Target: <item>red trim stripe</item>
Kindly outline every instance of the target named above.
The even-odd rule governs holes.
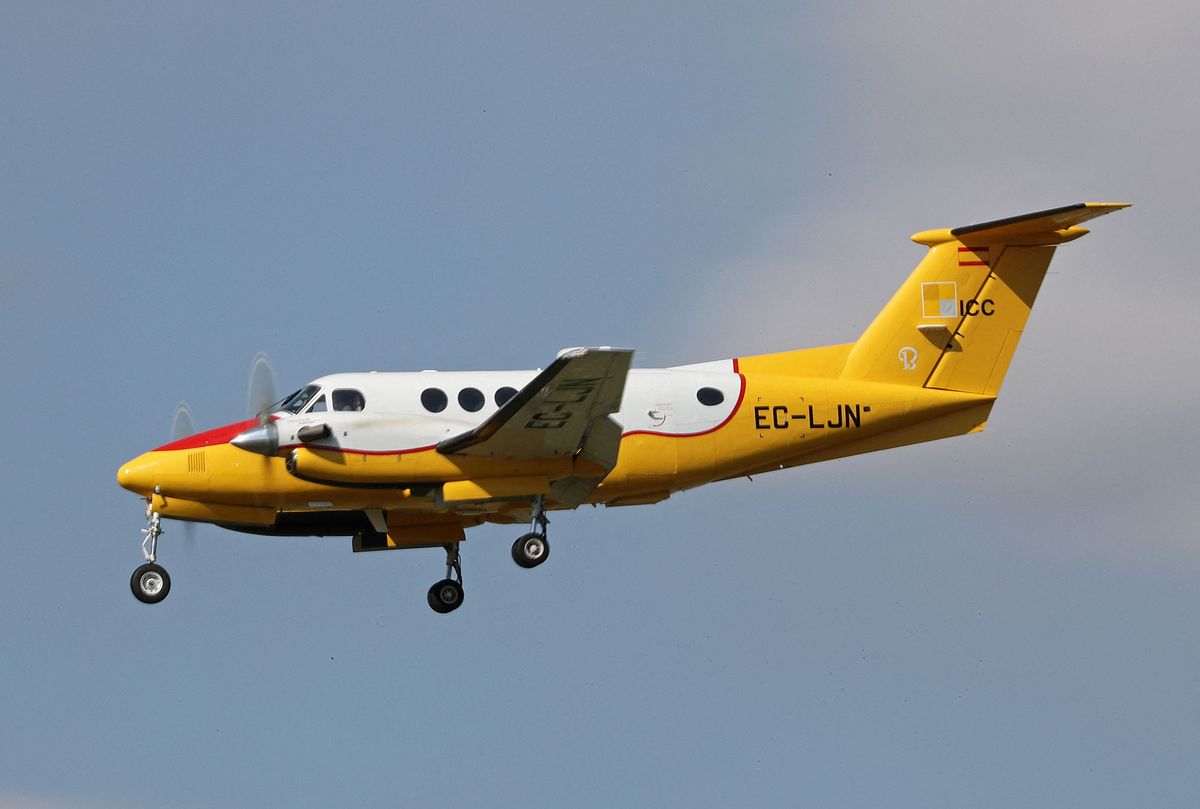
[[[429,451],[436,449],[437,444],[420,447],[395,450],[367,450],[334,446],[328,446],[317,444],[309,444],[298,443],[280,446],[279,451],[288,451],[299,448],[332,452],[340,452],[344,454],[370,455],[374,456],[403,455]]]
[[[227,443],[238,434],[259,424],[258,419],[251,419],[226,425],[191,435],[159,447],[152,451],[167,451],[193,449]]]

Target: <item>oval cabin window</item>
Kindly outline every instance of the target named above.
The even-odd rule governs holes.
[[[421,394],[421,403],[429,412],[438,413],[443,411],[447,407],[448,399],[444,391],[437,388],[427,388]]]
[[[710,387],[702,387],[697,392],[697,398],[700,403],[706,406],[715,406],[721,404],[724,400],[724,394],[718,389]]]
[[[472,387],[468,387],[461,390],[458,395],[458,402],[463,409],[469,412],[475,412],[480,410],[483,406],[486,400],[484,394],[478,389]]]
[[[494,399],[497,406],[502,406],[515,396],[518,391],[514,388],[507,386],[499,388],[495,393]]]

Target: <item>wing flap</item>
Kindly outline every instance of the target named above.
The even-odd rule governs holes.
[[[518,459],[541,459],[573,455],[578,449],[592,422],[619,410],[633,353],[630,349],[578,348],[565,350],[544,370],[503,406],[477,427],[439,443],[436,450],[443,454],[460,454]]]

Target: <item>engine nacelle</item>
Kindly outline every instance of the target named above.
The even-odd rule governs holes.
[[[308,447],[299,447],[291,451],[286,459],[289,473],[307,481],[354,486],[403,486],[454,481],[492,481],[498,479],[553,480],[572,475],[572,459],[568,457],[548,459],[518,460],[484,457],[443,455],[432,448],[413,452],[393,453],[367,453]],[[541,491],[522,491],[521,494],[537,494]]]

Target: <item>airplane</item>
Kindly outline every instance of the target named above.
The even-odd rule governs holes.
[[[170,591],[171,579],[156,559],[163,519],[211,523],[236,531],[273,536],[349,536],[353,552],[443,547],[447,574],[428,589],[427,602],[437,613],[449,613],[464,603],[460,547],[468,528],[488,523],[529,525],[511,546],[518,567],[536,568],[549,558],[548,512],[589,504],[613,507],[651,504],[700,485],[983,430],[1056,247],[1088,233],[1081,223],[1128,206],[1122,203],[1082,203],[956,228],[921,231],[911,238],[929,251],[856,342],[653,369],[631,368],[632,350],[607,347],[565,349],[542,370],[467,372],[339,373],[315,379],[252,418],[191,435],[146,452],[117,468],[117,483],[145,499],[144,562],[131,576],[132,593],[141,603],[160,603]]]

